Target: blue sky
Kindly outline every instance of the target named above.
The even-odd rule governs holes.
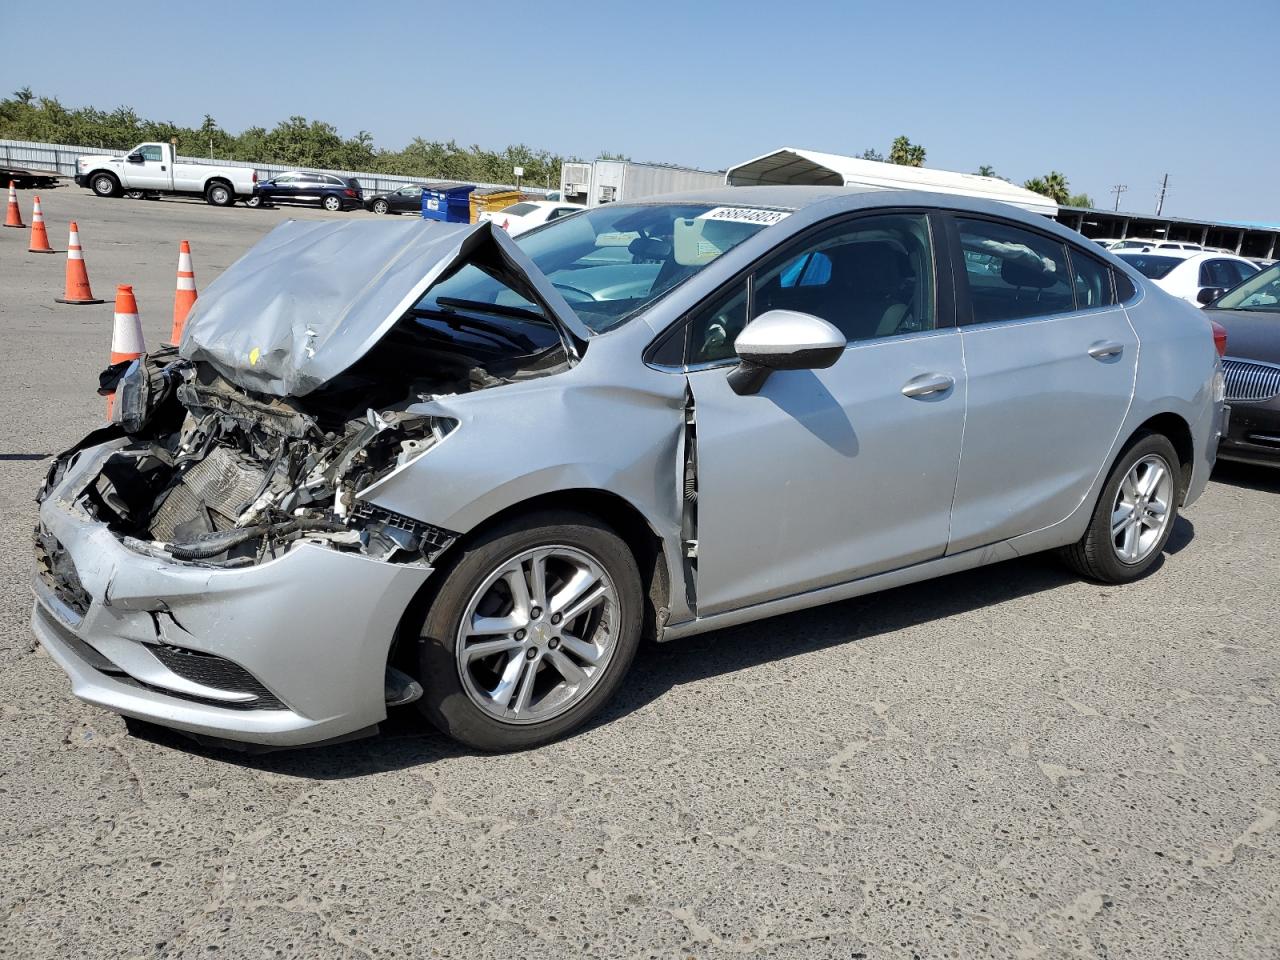
[[[633,157],[717,169],[787,144],[843,154],[886,148],[898,133],[926,146],[929,166],[971,172],[984,162],[1016,182],[1057,168],[1100,206],[1112,206],[1111,185],[1128,184],[1121,209],[1153,213],[1160,177],[1171,175],[1166,214],[1280,223],[1280,194],[1275,187],[1280,131],[1272,112],[1280,2],[1193,3],[813,2],[559,2],[312,2],[100,4],[73,0],[60,6],[56,23],[29,23],[10,37],[0,69],[0,91],[28,85],[69,105],[132,106],[143,116],[195,125],[207,111],[232,131],[298,114],[334,123],[345,136],[367,128],[381,146],[400,147],[415,135],[498,148],[514,141],[588,158],[606,149]]]

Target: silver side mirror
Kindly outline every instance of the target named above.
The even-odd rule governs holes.
[[[730,372],[728,380],[731,387],[739,396],[757,393],[771,372],[777,370],[822,369],[832,366],[842,354],[847,344],[844,334],[831,323],[810,314],[787,310],[770,310],[747,324],[735,341],[734,347],[741,363]]]

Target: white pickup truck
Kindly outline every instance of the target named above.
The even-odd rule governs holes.
[[[117,197],[123,194],[144,195],[174,194],[203,196],[210,205],[231,206],[239,199],[250,199],[257,180],[257,172],[250,168],[208,165],[201,163],[175,163],[173,146],[166,143],[142,143],[123,156],[95,155],[78,157],[75,182],[103,197]]]

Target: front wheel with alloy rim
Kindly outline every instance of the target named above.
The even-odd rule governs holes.
[[[386,200],[375,200],[372,206],[372,210],[375,214],[384,215],[388,213],[389,206]]]
[[[1064,549],[1062,553],[1069,565],[1088,578],[1107,583],[1121,583],[1135,580],[1146,574],[1158,560],[1173,530],[1182,489],[1179,459],[1170,441],[1163,435],[1145,432],[1132,443],[1114,467],[1103,489],[1086,533],[1079,542]]]
[[[587,515],[558,511],[522,518],[491,530],[461,552],[447,570],[428,604],[420,632],[420,679],[425,690],[420,707],[436,726],[457,740],[480,749],[496,751],[524,749],[552,741],[580,726],[611,697],[629,668],[639,642],[643,603],[638,566],[628,546],[611,529]]]

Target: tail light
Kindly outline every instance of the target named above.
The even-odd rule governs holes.
[[[255,169],[252,173],[252,183],[257,185],[258,179],[258,175]]]
[[[1210,320],[1213,333],[1213,337],[1216,351],[1219,356],[1225,356],[1227,341],[1227,332],[1226,328],[1216,321]]]
[[[345,195],[349,197],[355,197],[356,195],[355,191],[351,188],[345,189]]]

